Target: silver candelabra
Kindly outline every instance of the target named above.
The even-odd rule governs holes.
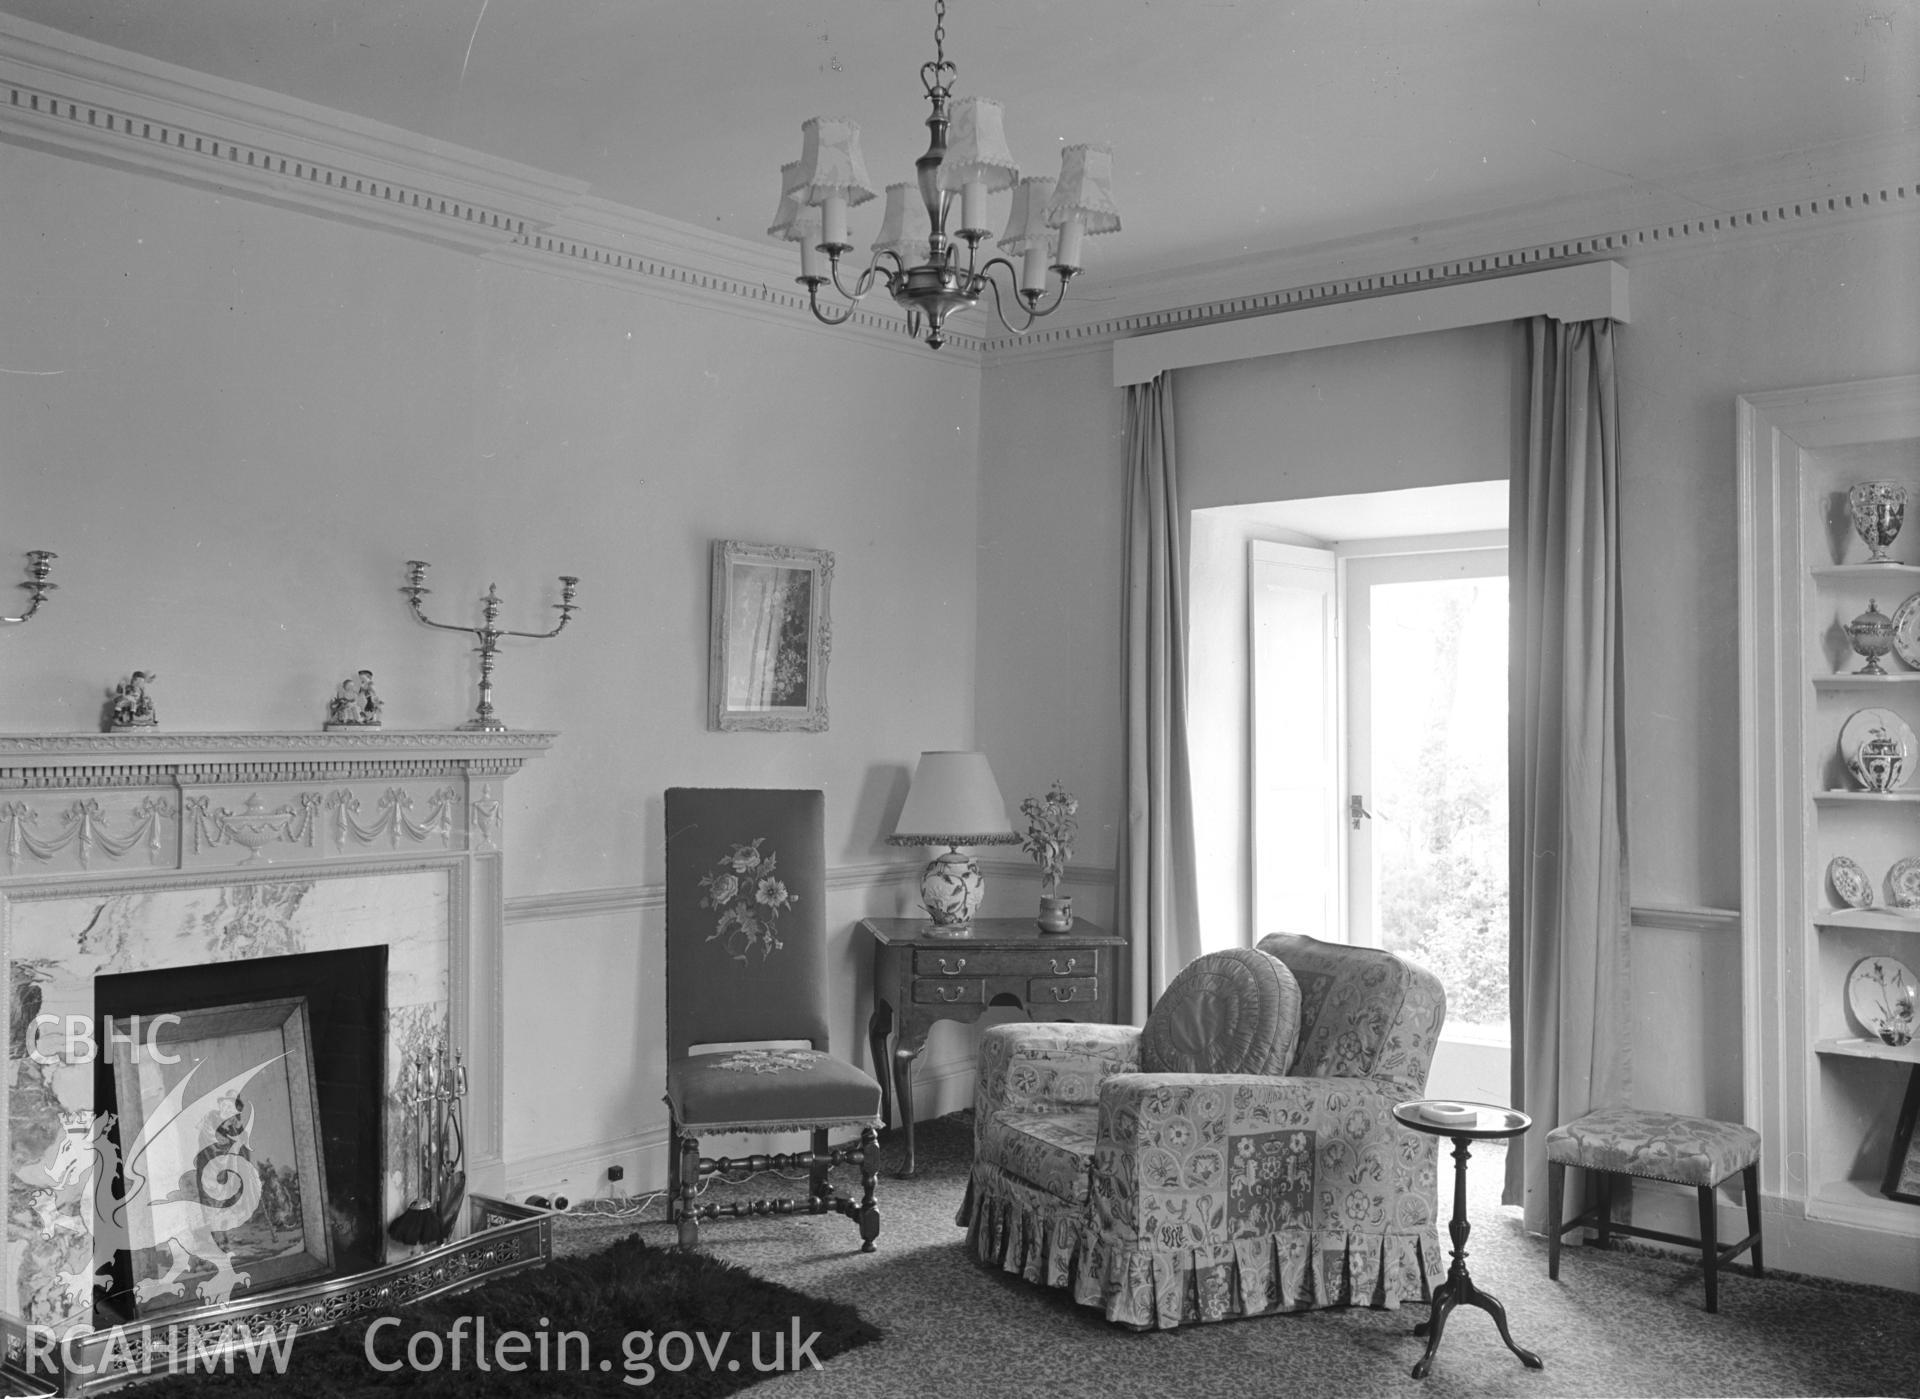
[[[24,623],[33,617],[49,592],[56,590],[57,586],[47,581],[50,570],[50,563],[57,555],[47,550],[30,550],[28,554],[31,581],[20,584],[31,593],[30,605],[20,616],[0,616],[0,624],[10,625]]]
[[[561,575],[562,601],[555,605],[561,615],[557,626],[546,632],[516,631],[498,628],[495,624],[501,603],[495,584],[490,583],[487,594],[481,599],[485,624],[477,628],[431,621],[423,612],[420,599],[431,591],[423,583],[428,562],[411,559],[408,563],[409,581],[402,589],[417,620],[430,627],[467,632],[479,638],[480,663],[479,701],[475,716],[459,727],[464,730],[505,731],[508,726],[496,716],[492,702],[492,676],[498,644],[503,637],[543,639],[559,635],[577,608],[573,600],[578,577]]]

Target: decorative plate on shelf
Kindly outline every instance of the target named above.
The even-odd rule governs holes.
[[[1887,902],[1894,908],[1909,909],[1920,907],[1920,858],[1908,857],[1895,862],[1886,875],[1885,885]]]
[[[1872,955],[1858,961],[1849,972],[1846,991],[1848,1008],[1862,1027],[1891,1046],[1898,1047],[1910,1043],[1916,1030],[1916,1004],[1920,991],[1913,972],[1896,958]]]
[[[1902,662],[1913,669],[1920,669],[1920,592],[1900,603],[1893,616],[1893,649]]]
[[[1841,729],[1838,747],[1840,756],[1856,780],[1866,791],[1884,793],[1897,789],[1904,784],[1915,754],[1916,742],[1913,731],[1899,714],[1889,709],[1875,707],[1858,710],[1848,717]]]
[[[1837,897],[1848,907],[1858,909],[1869,908],[1875,903],[1872,884],[1859,864],[1846,855],[1837,855],[1830,861],[1827,872],[1830,883]]]

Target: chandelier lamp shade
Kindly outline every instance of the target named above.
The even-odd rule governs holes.
[[[917,179],[887,186],[882,226],[863,271],[843,273],[842,260],[853,251],[847,212],[878,197],[860,150],[858,125],[843,118],[814,117],[802,123],[802,158],[781,167],[781,198],[769,235],[800,244],[801,276],[813,315],[828,325],[842,325],[877,284],[905,310],[910,333],[939,349],[949,315],[972,309],[990,294],[1000,323],[1012,334],[1022,334],[1062,304],[1069,281],[1082,270],[1085,238],[1121,229],[1112,193],[1112,150],[1102,145],[1066,145],[1057,179],[1022,175],[1005,138],[1002,104],[984,98],[952,96],[956,67],[944,54],[945,0],[936,0],[935,59],[922,65],[921,79],[932,109],[926,123],[932,139],[916,163]],[[981,260],[981,244],[990,238],[988,197],[1011,190],[1011,215],[997,246],[1021,260],[1019,267],[1002,255]],[[829,283],[846,301],[837,309],[821,304],[821,288]],[[1048,271],[1058,280],[1049,299]],[[1004,270],[1006,293],[996,272]]]
[[[1008,817],[1006,806],[985,754],[977,751],[927,751],[920,754],[904,806],[886,843],[897,846],[948,847],[930,859],[922,874],[922,904],[932,921],[934,934],[963,936],[969,933],[985,887],[977,862],[967,847],[1020,843]]]

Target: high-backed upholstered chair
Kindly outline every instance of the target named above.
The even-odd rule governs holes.
[[[1436,1140],[1398,1125],[1391,1106],[1420,1096],[1444,1016],[1445,995],[1432,973],[1391,953],[1275,934],[1254,948],[1210,954],[1182,970],[1143,1027],[1004,1024],[985,1032],[978,1057],[975,1158],[959,1220],[979,1258],[1100,1308],[1109,1320],[1144,1329],[1348,1303],[1390,1308],[1428,1299],[1448,1266],[1437,1236]]]
[[[667,1100],[671,1121],[669,1215],[678,1221],[681,1246],[697,1246],[700,1220],[725,1215],[840,1212],[857,1220],[863,1251],[872,1251],[880,1226],[873,1194],[878,1170],[879,1085],[869,1074],[829,1053],[825,936],[824,801],[820,791],[676,788],[666,791],[667,873],[666,942]],[[711,1175],[801,1168],[809,1170],[809,1197],[700,1205],[697,1192]],[[703,1136],[784,1133],[810,1131],[810,1151],[711,1160],[698,1154]],[[830,1167],[851,1162],[862,1167],[863,1195],[859,1203],[831,1189]],[[858,1147],[832,1147],[830,1132],[859,1128]]]

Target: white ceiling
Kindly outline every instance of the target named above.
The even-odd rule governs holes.
[[[1111,142],[1124,231],[1094,242],[1089,270],[1108,277],[1148,275],[1570,196],[1629,192],[1685,175],[1845,142],[1920,132],[1920,0],[965,0],[950,0],[945,53],[960,67],[956,90],[1003,100],[1014,153],[1028,170],[1052,172],[1067,141]],[[760,243],[777,201],[778,166],[799,156],[799,122],[816,114],[855,118],[875,182],[907,180],[927,138],[919,65],[933,56],[930,0],[49,0],[0,0],[0,10],[107,44],[587,181],[606,199]],[[878,228],[877,205],[855,212],[855,238],[864,246]]]

